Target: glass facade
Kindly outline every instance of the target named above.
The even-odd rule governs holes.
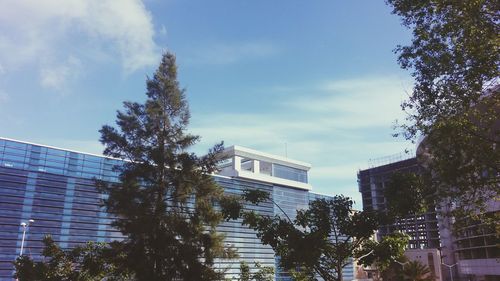
[[[295,181],[306,183],[308,182],[307,177],[307,171],[286,166],[272,163],[272,168],[273,170],[272,175],[276,177],[290,180]]]
[[[466,226],[461,228],[456,232],[455,241],[457,248],[457,252],[460,260],[489,259],[500,259],[500,238],[496,235],[496,230],[492,224],[477,219],[465,218],[462,223]],[[492,221],[500,214],[500,211],[499,211],[485,213],[485,217]]]
[[[93,177],[116,182],[117,174],[112,171],[112,167],[121,161],[47,147],[0,139],[0,274],[0,280],[12,280],[12,263],[19,254],[23,229],[19,224],[30,219],[36,220],[27,230],[24,253],[38,260],[42,247],[42,238],[49,233],[64,248],[72,247],[90,240],[103,242],[121,238],[121,234],[110,227],[110,219],[101,207],[102,195],[95,190]]]
[[[103,195],[97,191],[94,185],[94,178],[112,182],[118,180],[118,173],[112,169],[116,165],[121,165],[121,161],[98,156],[0,138],[0,281],[12,281],[13,262],[19,254],[23,229],[20,224],[31,219],[36,221],[28,227],[23,253],[31,256],[36,260],[40,258],[43,237],[49,233],[62,247],[70,248],[88,241],[106,242],[123,238],[122,234],[110,226],[111,219],[101,206]],[[264,266],[275,266],[276,262],[273,250],[268,246],[262,245],[254,231],[241,225],[241,221],[223,222],[218,229],[226,234],[226,243],[237,248],[240,256],[239,260],[221,261],[217,265],[227,269],[228,278],[239,274],[239,262],[245,260],[251,267],[256,260]],[[293,217],[297,209],[308,207],[308,191],[279,186],[264,182],[219,176],[214,176],[214,180],[229,194],[241,194],[244,189],[253,188],[268,191],[285,212]],[[245,206],[264,215],[271,215],[281,213],[271,202],[256,206]]]

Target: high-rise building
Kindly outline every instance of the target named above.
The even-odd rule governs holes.
[[[499,222],[494,220],[490,221],[472,217],[458,218],[447,216],[440,216],[439,222],[442,241],[441,251],[443,266],[443,275],[446,275],[445,281],[455,280],[474,281],[500,281],[500,237],[498,237],[498,232]],[[482,218],[487,218],[492,219],[497,218],[500,213],[500,200],[497,198],[492,198],[486,205],[486,209],[476,212],[482,212]],[[442,212],[450,212],[449,206],[444,204],[440,207]],[[461,219],[460,226],[458,229],[454,228],[454,222]]]
[[[111,182],[118,181],[118,174],[112,169],[116,165],[122,165],[122,161],[101,156],[4,138],[0,138],[0,281],[12,281],[13,262],[20,253],[23,230],[26,231],[23,253],[40,260],[43,237],[48,234],[62,247],[70,248],[88,241],[107,242],[123,238],[120,232],[109,226],[112,219],[100,205],[105,196],[98,192],[94,185],[94,178]],[[245,207],[264,215],[280,215],[283,210],[289,217],[294,217],[298,209],[306,208],[313,197],[312,187],[308,182],[308,172],[311,166],[306,163],[237,146],[226,148],[225,154],[227,159],[221,167],[220,173],[212,177],[228,194],[241,194],[244,189],[258,189],[268,191],[273,201],[281,208],[269,202],[255,206],[249,205]],[[218,229],[226,235],[226,243],[238,249],[239,259],[230,261],[219,262],[217,266],[227,268],[227,277],[236,276],[239,272],[239,261],[246,261],[251,267],[256,260],[264,266],[276,267],[276,258],[272,249],[262,244],[253,230],[241,225],[241,221],[229,221],[221,224]],[[289,276],[277,269],[276,280],[289,280]],[[344,281],[352,280],[352,267],[346,269]],[[32,218],[33,222],[23,227],[22,223],[28,223]]]
[[[372,210],[385,211],[387,207],[384,192],[385,187],[391,179],[392,175],[397,172],[404,173],[419,173],[420,168],[415,157],[410,158],[389,163],[359,171],[358,176],[359,191],[362,195],[363,210]],[[438,248],[440,244],[438,221],[436,212],[429,212],[421,215],[414,215],[399,219],[394,224],[381,226],[377,234],[379,239],[382,237],[395,231],[402,231],[410,236],[409,249],[417,249]]]
[[[440,259],[441,271],[444,281],[500,281],[500,261],[499,238],[495,236],[495,229],[485,222],[468,218],[454,218],[444,215],[450,211],[446,204],[437,205],[437,212],[430,212],[422,215],[408,216],[391,225],[382,226],[378,233],[378,239],[397,229],[406,233],[410,236],[409,249],[437,249],[440,253]],[[384,191],[385,186],[395,172],[409,172],[418,173],[421,168],[417,162],[416,156],[407,159],[403,159],[367,169],[359,171],[358,176],[359,190],[362,194],[363,210],[386,210],[386,202]],[[491,217],[500,212],[500,202],[496,197],[487,203],[486,213]],[[467,220],[462,229],[453,229],[453,221],[457,219]],[[416,250],[412,253],[421,253]]]

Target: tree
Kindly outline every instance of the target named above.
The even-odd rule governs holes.
[[[370,240],[365,242],[363,246],[357,250],[355,256],[359,257],[358,263],[367,266],[375,267],[379,272],[383,273],[391,267],[395,262],[396,264],[405,259],[404,254],[409,241],[409,235],[399,232],[395,232],[388,235],[384,236],[380,242]]]
[[[247,263],[243,261],[244,262],[240,262],[240,278],[236,279],[239,281],[273,281],[274,279],[274,268],[272,267],[263,267],[259,262],[255,262],[254,265],[256,269],[256,271],[252,273]]]
[[[215,146],[204,156],[200,157],[188,151],[190,147],[198,141],[199,137],[188,134],[186,130],[190,116],[184,90],[180,88],[177,78],[177,69],[174,55],[165,53],[153,77],[147,79],[147,100],[142,104],[134,102],[124,102],[124,110],[117,113],[116,127],[106,125],[102,127],[100,142],[105,145],[104,155],[125,160],[125,164],[117,168],[120,172],[119,184],[100,184],[100,189],[110,196],[105,201],[107,212],[115,216],[113,225],[125,235],[124,240],[113,244],[125,257],[117,263],[117,267],[131,271],[138,281],[191,280],[222,280],[223,271],[214,268],[214,261],[219,258],[230,258],[235,256],[234,249],[224,247],[224,236],[216,231],[216,227],[224,217],[223,213],[213,206],[224,197],[223,190],[213,180],[211,174],[216,171],[220,153],[223,149],[222,143]]]
[[[387,210],[388,218],[392,219],[409,215],[423,214],[427,210],[433,208],[435,201],[429,198],[428,195],[433,193],[432,187],[425,180],[428,178],[421,175],[424,171],[418,173],[412,172],[401,173],[403,172],[397,172],[391,175],[385,186],[383,191],[387,204]]]
[[[117,272],[113,266],[109,261],[111,259],[109,246],[103,243],[88,242],[84,245],[75,248],[70,250],[64,250],[59,247],[50,236],[46,236],[43,241],[44,247],[42,254],[44,258],[40,261],[36,262],[29,257],[25,255],[18,258],[15,263],[16,272],[14,277],[21,281],[99,281],[104,279],[111,281],[124,281],[129,280],[130,276],[125,272]]]
[[[389,281],[402,281],[403,279],[402,267],[404,263],[403,261],[399,260],[400,261],[395,261],[390,263],[384,270],[380,271],[379,276],[380,276],[380,280]]]
[[[403,277],[403,281],[432,281],[435,279],[431,277],[431,273],[429,268],[425,265],[418,261],[409,261],[409,262],[403,265],[403,271],[402,269]]]
[[[245,224],[257,231],[257,235],[263,243],[272,247],[279,259],[279,263],[282,268],[289,271],[299,270],[301,279],[315,280],[316,274],[326,281],[333,280],[342,281],[342,269],[350,263],[350,258],[356,257],[356,254],[368,256],[374,256],[374,251],[363,252],[358,250],[363,248],[368,242],[379,225],[377,215],[371,212],[363,211],[356,211],[352,210],[353,200],[343,196],[336,196],[329,200],[319,199],[311,202],[308,209],[297,211],[296,219],[292,220],[288,217],[283,218],[279,216],[260,216],[252,212],[245,212],[243,216]],[[253,198],[255,203],[265,199],[265,196],[248,196],[248,191],[245,198]],[[380,256],[381,259],[390,258]]]
[[[410,46],[397,46],[396,51],[399,55],[398,61],[403,69],[411,70],[415,83],[408,100],[401,105],[408,114],[407,123],[401,126],[403,135],[408,139],[415,140],[421,136],[425,138],[421,146],[422,163],[429,172],[429,182],[434,189],[427,193],[428,197],[454,206],[456,211],[465,213],[482,208],[489,199],[500,196],[498,171],[500,163],[500,118],[500,96],[498,92],[499,62],[499,22],[500,18],[498,1],[492,0],[457,1],[437,0],[386,0],[393,9],[393,13],[401,17],[404,25],[413,31],[413,38]]]

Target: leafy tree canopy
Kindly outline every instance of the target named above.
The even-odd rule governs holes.
[[[272,247],[279,259],[279,263],[282,268],[293,273],[299,280],[315,280],[316,275],[326,280],[342,281],[342,269],[351,262],[350,258],[363,255],[368,256],[382,260],[394,258],[390,255],[385,255],[382,251],[376,252],[371,249],[366,252],[361,251],[366,245],[372,247],[373,243],[370,239],[379,225],[379,219],[376,213],[361,211],[352,210],[353,201],[349,198],[342,196],[336,196],[329,200],[319,199],[311,202],[308,209],[298,210],[296,216],[293,220],[288,217],[272,216],[260,216],[253,212],[243,212],[244,223],[255,230],[263,243]],[[266,196],[261,195],[254,195],[264,200]],[[403,244],[398,244],[393,247],[404,246]],[[258,203],[260,199],[256,198],[255,202]]]
[[[498,92],[499,62],[499,24],[500,18],[498,1],[490,0],[450,1],[446,0],[386,0],[396,15],[400,16],[404,25],[413,31],[413,38],[410,46],[397,46],[396,51],[399,55],[398,61],[403,69],[410,70],[415,80],[415,84],[408,100],[401,105],[408,114],[407,122],[401,126],[403,135],[409,139],[415,140],[420,137],[426,137],[420,146],[420,160],[429,172],[427,181],[433,189],[426,192],[427,198],[441,202],[445,201],[461,212],[484,207],[487,200],[499,196],[499,189],[500,151],[498,147],[500,140],[500,96]]]
[[[399,232],[395,232],[389,235],[384,236],[380,242],[378,242],[371,240],[364,243],[363,247],[357,250],[356,256],[360,257],[357,263],[367,266],[375,266],[378,270],[383,271],[391,265],[391,263],[404,259],[404,253],[407,247],[409,240],[408,235]]]
[[[113,256],[114,252],[106,244],[102,243],[89,242],[83,245],[70,250],[64,250],[59,247],[50,236],[46,236],[43,241],[44,245],[44,249],[42,253],[43,259],[36,262],[29,257],[25,255],[18,258],[15,263],[16,273],[14,277],[19,279],[19,281],[99,281],[103,279],[113,281],[123,281],[132,280],[127,272],[118,272],[114,266],[108,261],[121,258]]]
[[[273,281],[274,279],[274,269],[275,268],[271,267],[262,266],[259,262],[254,262],[254,266],[256,270],[253,273],[250,268],[246,262],[240,262],[240,277],[236,280],[241,281]]]
[[[416,173],[407,173],[397,172],[392,175],[385,185],[384,191],[384,196],[387,202],[387,210],[388,218],[393,219],[393,218],[402,217],[409,215],[421,214],[434,207],[435,201],[428,198],[428,195],[433,193],[433,191],[429,184],[424,180],[428,178]]]

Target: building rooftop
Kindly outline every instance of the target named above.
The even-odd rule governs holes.
[[[225,159],[220,166],[220,170],[219,175],[244,178],[275,184],[307,190],[311,190],[312,186],[308,182],[308,172],[311,168],[311,164],[276,155],[270,154],[239,146],[230,146],[223,151],[223,158]]]
[[[265,183],[276,184],[300,189],[311,190],[312,186],[308,182],[308,172],[311,168],[311,164],[300,161],[239,146],[234,145],[226,148],[223,153],[224,160],[220,166],[221,170],[215,175],[230,177],[237,177],[260,181]],[[26,145],[30,145],[44,147],[53,151],[61,151],[69,153],[76,153],[113,161],[120,161],[120,159],[116,159],[95,154],[40,144],[0,137],[0,140]]]

